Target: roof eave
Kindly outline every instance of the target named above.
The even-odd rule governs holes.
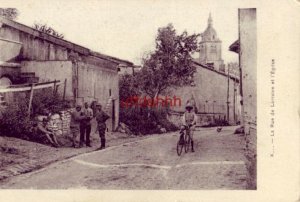
[[[223,76],[228,77],[228,74],[223,73],[209,67],[194,60],[193,63],[204,68],[214,72]],[[239,78],[235,77],[231,75],[229,75],[229,78],[238,82],[239,82]]]
[[[238,53],[240,52],[240,44],[239,40],[237,40],[229,46],[229,50],[233,52]]]
[[[0,26],[1,28],[3,24],[5,25],[13,28],[26,33],[33,36],[50,42],[61,46],[79,53],[83,55],[88,56],[90,55],[96,57],[107,60],[114,63],[119,64],[125,64],[129,66],[133,66],[134,65],[131,61],[124,60],[110,56],[96,52],[92,51],[89,49],[79,45],[63,39],[50,35],[30,27],[20,23],[4,18],[0,16]]]
[[[118,64],[125,64],[129,66],[133,66],[134,64],[132,62],[125,60],[120,59],[115,57],[110,56],[100,53],[92,51],[91,50],[90,54],[95,57],[97,57],[111,61]]]

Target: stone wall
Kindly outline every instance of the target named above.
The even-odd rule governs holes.
[[[171,92],[171,97],[175,96],[181,100],[181,106],[174,106],[171,108],[175,111],[179,111],[181,112],[185,110],[185,103],[192,97],[194,97],[199,113],[212,113],[225,114],[227,117],[227,95],[228,77],[225,75],[209,69],[196,65],[197,71],[194,76],[194,86],[187,86],[181,87]],[[237,95],[239,94],[239,88],[238,83],[233,80],[234,79],[229,79],[229,122],[234,125],[236,121],[239,121],[240,113],[240,103]],[[234,94],[234,90],[236,88],[236,93]],[[234,121],[234,115],[237,118]],[[235,100],[235,105],[233,104]],[[234,99],[234,95],[236,96]]]
[[[48,125],[48,128],[54,131],[58,131],[57,135],[58,134],[63,135],[69,135],[70,131],[71,113],[74,109],[74,108],[71,109],[62,111],[58,114],[55,114],[50,117],[51,124]]]
[[[71,111],[72,113],[72,109],[69,110],[61,111],[60,120],[60,129],[62,132],[62,134],[69,134],[70,132],[71,113],[70,115]]]
[[[257,65],[257,55],[256,50],[257,45],[256,24],[256,9],[239,9],[239,21],[240,59],[240,63],[242,75],[242,83],[243,105],[243,120],[245,128],[246,154],[248,160],[247,165],[250,174],[249,183],[250,188],[256,189],[256,161],[257,161],[256,157],[257,147],[256,148],[257,141],[256,143],[257,129],[256,131],[257,119],[257,81],[256,71]]]
[[[206,126],[213,125],[224,122],[226,119],[226,115],[224,114],[214,114],[208,113],[206,114],[197,114],[197,122],[196,126]],[[182,119],[183,113],[175,112],[170,112],[167,117],[169,121],[173,123],[177,126],[180,127],[182,124]]]

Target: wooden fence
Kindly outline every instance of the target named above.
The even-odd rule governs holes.
[[[0,85],[0,94],[7,93],[22,92],[26,91],[30,91],[30,96],[28,108],[28,116],[30,116],[31,107],[32,103],[33,96],[34,94],[34,90],[40,89],[49,88],[53,87],[53,93],[56,93],[57,91],[58,86],[62,84],[63,83],[58,80],[54,80],[54,81],[45,82],[41,83],[23,84],[6,86],[3,88],[2,89]],[[65,89],[64,87],[64,93],[63,93],[65,96]],[[2,102],[3,104],[3,101]]]

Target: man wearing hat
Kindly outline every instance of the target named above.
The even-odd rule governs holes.
[[[41,114],[36,117],[37,124],[37,128],[38,136],[40,132],[41,133],[46,136],[47,139],[53,147],[58,147],[60,146],[56,138],[56,134],[51,130],[50,131],[48,126],[49,124],[49,114],[50,114],[49,110],[45,109],[44,109]]]
[[[91,121],[93,118],[93,111],[89,106],[87,102],[85,102],[84,107],[82,110],[83,113],[85,117],[85,119],[81,121],[80,130],[80,146],[83,146],[84,141],[86,142],[86,146],[91,147],[90,141],[91,125]]]
[[[76,139],[79,133],[80,129],[80,125],[83,119],[85,119],[84,113],[81,110],[81,106],[79,105],[77,105],[75,111],[74,110],[71,114],[71,119],[70,128],[73,138],[73,145],[72,145],[75,149],[76,145]]]
[[[100,103],[96,103],[96,112],[95,116],[97,123],[97,130],[98,130],[101,142],[101,147],[99,148],[100,150],[105,148],[106,139],[105,139],[106,121],[106,120],[110,118],[103,110],[102,112],[102,107]]]
[[[195,128],[195,127],[197,120],[197,116],[193,110],[193,106],[189,101],[186,106],[186,112],[183,114],[182,121],[183,126],[181,127],[181,131],[186,130],[188,130],[187,126],[188,128],[189,126],[191,142],[192,152],[194,152],[194,146],[193,135]]]

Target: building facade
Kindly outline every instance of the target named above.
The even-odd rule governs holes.
[[[78,104],[82,104],[86,102],[98,101],[102,104],[104,109],[110,114],[111,119],[108,123],[109,130],[113,130],[118,126],[119,112],[119,98],[118,75],[118,69],[119,65],[125,65],[129,66],[134,64],[130,62],[92,51],[86,48],[68,41],[49,35],[22,24],[0,17],[0,81],[6,85],[7,83],[14,84],[31,83],[44,82],[56,80],[65,83],[64,87],[60,86],[57,91],[65,94],[66,99]]]
[[[176,105],[171,108],[171,112],[174,112],[171,118],[174,123],[179,124],[180,115],[184,112],[186,103],[191,100],[195,103],[196,111],[199,117],[198,120],[199,121],[198,126],[202,126],[212,124],[218,124],[217,121],[223,122],[227,122],[233,125],[237,123],[240,119],[240,103],[238,99],[239,91],[239,79],[235,77],[229,75],[215,70],[207,66],[205,66],[197,62],[193,62],[196,68],[196,72],[194,75],[194,81],[192,85],[180,87],[176,89],[171,92],[170,97],[175,96],[181,100],[181,106]]]
[[[257,37],[256,14],[256,8],[250,8],[248,9],[239,9],[238,18],[239,16],[239,39],[230,46],[230,50],[239,54],[240,77],[241,81],[240,92],[242,99],[242,124],[244,128],[246,147],[245,145],[246,156],[249,161],[247,163],[247,167],[249,171],[252,181],[248,183],[254,190],[256,187],[256,167],[257,137],[257,70]]]

